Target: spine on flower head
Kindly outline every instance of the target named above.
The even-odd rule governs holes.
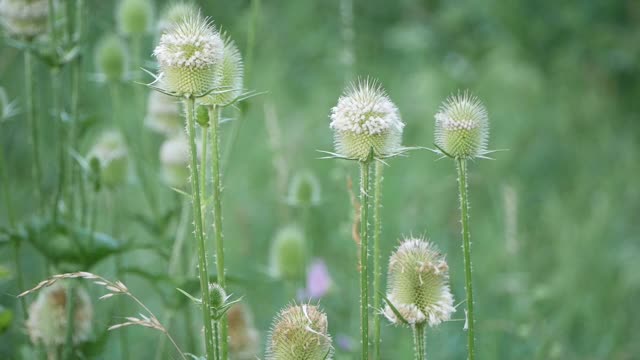
[[[219,79],[219,90],[202,99],[203,104],[223,106],[230,104],[242,94],[243,88],[243,84],[244,68],[241,53],[233,41],[228,36],[224,36],[225,40],[224,53],[222,61],[218,68],[217,75]]]
[[[487,152],[488,137],[489,133],[488,122],[488,114],[486,109],[480,100],[475,96],[466,92],[449,97],[442,105],[435,117],[435,143],[450,156],[459,159],[470,159],[484,156]]]

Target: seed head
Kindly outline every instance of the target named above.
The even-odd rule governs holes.
[[[210,283],[209,285],[210,305],[212,308],[217,309],[221,308],[225,304],[227,300],[227,296],[226,292],[223,287],[216,283]]]
[[[287,226],[279,231],[272,243],[270,253],[270,265],[272,275],[277,278],[292,280],[298,280],[303,278],[305,273],[306,257],[306,242],[304,234],[297,226]]]
[[[303,171],[295,174],[290,183],[287,201],[290,205],[298,207],[307,207],[316,206],[320,203],[321,197],[321,192],[320,183],[313,173],[309,171]]]
[[[453,305],[453,298],[448,283],[448,267],[443,255],[439,253],[434,245],[421,239],[408,239],[403,242],[392,255],[389,262],[388,279],[388,292],[387,297],[404,319],[412,325],[426,323],[433,326],[449,319],[454,310]],[[401,323],[388,304],[384,310],[384,314],[392,323],[397,324]]]
[[[117,10],[116,18],[119,30],[122,34],[129,35],[140,35],[146,33],[151,28],[151,24],[153,17],[153,8],[151,0],[121,0]]]
[[[15,36],[25,38],[29,40],[47,31],[48,17],[48,0],[0,0],[0,21],[8,33]]]
[[[484,155],[487,151],[488,137],[489,132],[488,125],[488,117],[487,110],[478,98],[466,92],[461,94],[451,96],[443,103],[435,117],[435,143],[442,149],[455,158],[466,159],[470,159]]]
[[[217,75],[220,80],[219,86],[220,88],[220,93],[210,95],[202,99],[202,103],[212,105],[217,105],[222,106],[230,104],[242,94],[243,86],[243,82],[244,68],[241,54],[234,42],[229,37],[225,37],[224,55],[221,63],[218,68]]]
[[[189,151],[189,145],[186,136],[182,135],[167,139],[162,145],[160,151],[160,160],[162,167],[162,175],[166,184],[172,187],[181,188],[188,182],[189,172],[188,166],[190,158]]]
[[[96,67],[99,73],[101,73],[108,82],[117,82],[122,80],[126,71],[127,65],[127,52],[121,40],[115,35],[106,35],[98,44],[95,51],[95,57]]]
[[[100,165],[101,183],[109,187],[115,187],[122,184],[126,181],[128,174],[128,163],[127,159],[128,151],[121,134],[116,131],[107,131],[100,136],[98,140],[91,149],[88,155],[89,160],[93,158],[97,159]]]
[[[157,91],[154,91],[149,94],[147,106],[147,114],[145,118],[145,124],[148,128],[169,138],[184,135],[184,127],[180,111],[180,106],[179,101],[175,98]]]
[[[266,360],[316,360],[331,359],[333,350],[332,345],[332,340],[327,330],[328,327],[326,315],[316,306],[304,304],[300,305],[291,305],[282,310],[275,319],[272,327],[267,349]]]
[[[339,99],[337,105],[332,108],[330,117],[331,121],[330,126],[334,131],[334,140],[336,151],[339,155],[352,159],[363,161],[367,160],[372,152],[375,158],[383,158],[392,156],[402,151],[401,141],[402,131],[404,126],[397,108],[384,91],[376,82],[365,80],[351,85]]]
[[[255,328],[252,315],[248,307],[241,303],[235,303],[229,310],[227,314],[229,338],[229,351],[230,359],[235,360],[256,360],[260,345],[259,333]]]
[[[68,284],[64,282],[56,282],[56,283],[42,290],[35,301],[30,305],[26,325],[29,336],[33,344],[40,345],[50,348],[65,344],[67,327],[68,326],[67,307],[68,306],[67,295]],[[86,291],[80,287],[75,287],[74,292],[74,309],[73,340],[74,344],[78,344],[87,341],[91,335],[93,312],[93,308],[89,297]]]
[[[154,54],[158,61],[162,73],[161,77],[168,90],[174,92],[180,96],[201,95],[214,88],[220,83],[217,75],[218,67],[222,61],[224,52],[224,42],[209,21],[198,14],[187,17],[176,23],[161,36],[159,44],[154,50]]]
[[[173,25],[183,20],[188,17],[197,16],[198,10],[194,4],[187,2],[174,2],[165,8],[159,21],[157,25],[158,32],[161,34],[165,32],[170,29]]]

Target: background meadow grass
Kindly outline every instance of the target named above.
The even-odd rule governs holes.
[[[277,230],[290,223],[304,224],[312,255],[326,260],[335,287],[320,302],[329,315],[330,334],[350,336],[358,344],[358,296],[357,249],[351,237],[352,210],[346,185],[348,175],[357,181],[357,164],[317,158],[333,147],[328,114],[352,74],[378,78],[400,110],[405,123],[404,145],[432,147],[433,117],[442,99],[460,89],[469,89],[484,101],[490,116],[490,149],[509,149],[495,154],[495,160],[470,163],[471,230],[477,309],[478,358],[489,359],[635,359],[640,353],[640,313],[636,308],[640,293],[640,189],[637,178],[640,173],[640,3],[633,1],[419,1],[353,0],[354,67],[345,66],[345,45],[339,1],[261,1],[253,23],[252,1],[198,1],[204,12],[232,36],[246,58],[250,28],[256,26],[253,57],[245,59],[248,70],[247,88],[269,93],[249,100],[242,108],[237,142],[230,147],[232,123],[223,125],[223,157],[228,157],[224,172],[224,219],[230,291],[243,297],[252,310],[264,340],[272,318],[296,294],[296,288],[268,277],[269,245]],[[426,235],[447,254],[456,304],[464,298],[457,192],[454,163],[423,150],[389,161],[384,180],[382,253],[385,260],[404,235]],[[87,79],[95,70],[92,49],[102,34],[113,31],[114,1],[90,1],[89,38],[81,96],[81,113],[96,121],[79,142],[84,155],[101,129],[109,128],[113,112],[130,124],[140,123],[143,115],[131,96],[139,84],[121,83],[121,107],[113,110],[107,86]],[[137,218],[151,214],[135,175],[125,187],[99,195],[98,229],[132,242],[157,244],[158,248],[169,249],[173,241],[171,229],[160,237],[149,233]],[[33,184],[30,174],[31,151],[24,111],[1,127],[12,207],[21,223],[34,216]],[[44,65],[37,63],[37,101],[45,171],[45,194],[51,194],[56,183],[55,136],[46,113],[51,101],[51,89]],[[130,136],[147,140],[143,157],[135,160],[152,174],[151,190],[159,199],[161,212],[179,209],[182,198],[164,185],[159,176],[158,151],[160,138],[146,130],[142,136],[132,124]],[[463,321],[452,321],[427,332],[427,349],[431,359],[463,359],[466,355]],[[322,203],[307,214],[286,204],[286,188],[292,174],[310,169],[322,183]],[[21,52],[0,42],[0,85],[24,108]],[[147,278],[127,273],[126,284],[159,315],[165,311],[165,299],[179,296],[165,283],[159,283],[160,291]],[[391,327],[383,322],[383,359],[409,359],[412,352],[410,331]],[[125,255],[124,265],[159,274],[166,272],[166,261],[154,251],[144,250]],[[17,312],[12,330],[0,335],[0,358],[14,358],[27,341]],[[132,305],[112,311],[114,300],[96,302],[96,333],[138,310]],[[147,358],[158,342],[158,333],[133,327],[127,333],[133,346],[131,358]],[[26,244],[22,253],[27,287],[47,276],[42,255]],[[17,308],[15,280],[0,282],[0,305]],[[112,333],[101,358],[118,358],[118,334]],[[180,322],[171,331],[186,351],[199,352],[186,338]],[[115,280],[113,260],[101,262],[93,271]],[[0,254],[0,263],[13,273],[13,253],[7,245]],[[153,34],[145,38],[145,67],[152,68]],[[338,350],[337,359],[356,359],[356,353]],[[0,225],[7,226],[6,206],[0,206]],[[102,290],[90,287],[94,300]],[[462,306],[453,318],[463,319]],[[173,230],[175,218],[165,225]],[[155,1],[157,11],[165,2]],[[225,115],[238,117],[237,110]]]

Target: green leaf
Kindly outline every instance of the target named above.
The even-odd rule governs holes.
[[[0,335],[1,335],[9,329],[13,320],[13,313],[12,311],[1,306],[0,307]]]
[[[197,305],[201,305],[202,304],[202,300],[194,297],[187,292],[179,288],[176,288],[176,289],[188,298],[195,304]]]
[[[0,280],[9,279],[11,276],[11,271],[6,267],[2,265],[0,265]]]

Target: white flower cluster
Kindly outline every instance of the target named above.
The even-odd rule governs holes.
[[[177,23],[163,34],[160,39],[159,45],[155,48],[154,53],[161,67],[184,67],[200,69],[218,65],[222,59],[224,51],[224,43],[218,33],[208,21],[197,14],[196,16],[190,16],[183,21]]]
[[[447,130],[472,130],[482,126],[488,122],[488,114],[484,106],[477,97],[465,92],[465,93],[449,97],[441,107],[435,117],[437,122]]]
[[[332,108],[330,117],[331,121],[330,126],[334,130],[350,132],[357,134],[373,135],[386,133],[388,131],[394,129],[400,131],[404,128],[404,124],[401,120],[399,112],[395,105],[378,85],[372,82],[364,81],[350,87],[344,95],[340,97],[336,106]]]
[[[47,20],[48,16],[48,4],[47,0],[0,0],[0,20],[6,28],[8,32],[17,35],[31,37],[37,35],[46,31]]]

